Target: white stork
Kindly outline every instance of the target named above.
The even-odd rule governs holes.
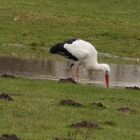
[[[88,42],[80,39],[72,39],[68,40],[63,42],[64,43],[59,43],[51,47],[50,52],[50,53],[55,54],[63,55],[65,57],[72,60],[73,62],[71,66],[71,69],[73,65],[77,65],[77,73],[76,71],[77,78],[77,82],[78,80],[78,65],[81,65],[87,69],[87,70],[92,71],[103,71],[105,74],[105,84],[108,89],[109,87],[109,76],[110,68],[108,64],[99,64],[97,60],[97,52],[94,46]]]

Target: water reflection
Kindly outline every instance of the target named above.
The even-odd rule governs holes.
[[[14,58],[2,57],[0,59],[0,73],[2,73],[9,72],[14,74],[21,75],[29,77],[38,78],[50,78],[57,79],[66,77],[70,76],[70,73],[68,68],[70,64],[68,63],[70,62],[65,62],[46,60],[35,60],[37,59],[30,60]],[[111,79],[110,79],[112,87],[113,86],[140,86],[140,65],[120,65],[112,64],[114,65],[110,65],[111,69]],[[96,83],[102,85],[103,85],[104,77],[104,76],[103,72],[98,72],[86,73],[88,72],[84,69],[80,69],[80,73],[79,74],[80,78],[80,82],[92,83]]]

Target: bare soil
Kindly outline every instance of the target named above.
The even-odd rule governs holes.
[[[7,135],[9,134],[3,134],[0,138],[0,140],[20,140],[15,134]]]
[[[118,111],[124,113],[128,113],[132,111],[129,107],[121,107],[123,108],[119,108]]]
[[[72,128],[90,128],[99,129],[100,128],[98,124],[96,122],[83,121],[70,125]]]
[[[8,94],[6,93],[1,93],[0,95],[0,99],[8,101],[13,101],[12,97]]]
[[[82,107],[83,105],[74,101],[70,99],[64,99],[66,100],[62,100],[58,103],[61,105],[66,105],[78,107]]]

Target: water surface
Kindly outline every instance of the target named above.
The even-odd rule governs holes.
[[[71,76],[71,74],[69,70],[69,65],[71,64],[67,61],[63,62],[61,61],[41,60],[33,59],[29,60],[25,59],[13,58],[5,57],[1,57],[0,60],[0,73],[6,73],[6,72],[22,76],[34,78],[47,79],[57,80],[61,78],[66,78]],[[110,80],[111,86],[114,87],[136,86],[140,86],[140,65],[125,65],[115,64],[111,64],[110,67],[111,67]],[[79,82],[82,83],[89,83],[96,84],[102,86],[104,86],[104,76],[103,72],[96,72],[88,73],[85,69],[81,68],[80,67],[79,76]]]

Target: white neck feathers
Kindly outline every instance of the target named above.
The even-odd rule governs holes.
[[[106,72],[107,70],[109,73],[110,69],[110,68],[108,64],[99,64],[97,63],[93,65],[91,67],[91,64],[88,68],[89,70],[102,71]]]

